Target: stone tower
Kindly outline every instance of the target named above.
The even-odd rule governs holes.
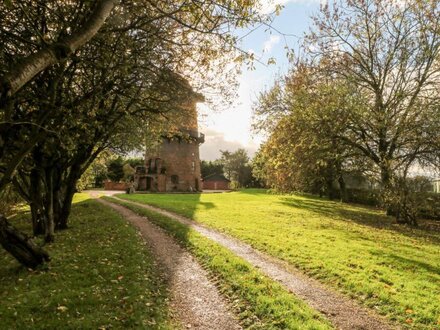
[[[161,141],[157,147],[146,150],[145,159],[145,166],[136,167],[135,182],[135,190],[140,191],[163,192],[193,192],[201,190],[201,175],[199,151],[199,145],[204,142],[204,135],[198,132],[198,128],[196,103],[204,101],[204,97],[200,94],[191,91],[191,96],[186,104],[181,106],[185,111],[185,116],[181,119],[179,124],[163,134],[161,138]]]

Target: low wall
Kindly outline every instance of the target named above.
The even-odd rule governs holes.
[[[119,190],[124,191],[129,187],[128,183],[122,182],[116,182],[108,181],[104,183],[104,189],[107,190]]]
[[[223,181],[205,181],[207,182],[203,182],[203,189],[206,190],[228,190],[230,189],[229,184],[229,182]]]

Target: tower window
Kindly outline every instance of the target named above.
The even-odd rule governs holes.
[[[191,166],[193,173],[195,170],[195,163],[193,160]]]
[[[171,178],[171,183],[173,184],[177,184],[179,183],[179,179],[178,175],[172,175]]]

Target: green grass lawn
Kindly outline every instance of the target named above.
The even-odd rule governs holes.
[[[30,271],[22,267],[4,251],[0,249],[0,329],[105,329],[114,328],[173,329],[168,320],[167,295],[165,283],[162,282],[145,245],[133,227],[129,225],[115,212],[93,200],[88,200],[87,194],[77,194],[70,221],[71,228],[56,234],[56,242],[46,247],[53,259],[44,270]],[[30,231],[29,214],[24,214],[11,221],[20,229]]]
[[[312,330],[325,329],[331,329],[331,325],[316,312],[282,287],[276,282],[265,276],[258,270],[242,259],[236,256],[230,251],[186,226],[174,220],[160,214],[132,204],[111,198],[103,197],[106,199],[124,206],[141,215],[147,216],[153,222],[163,228],[176,238],[181,244],[192,252],[198,260],[209,272],[222,293],[227,296],[242,325],[248,329],[259,329],[263,330],[280,329],[308,329]]]
[[[284,260],[323,282],[335,287],[391,319],[409,327],[433,329],[440,326],[440,233],[408,228],[394,225],[392,219],[377,210],[310,197],[291,195],[271,195],[262,190],[242,190],[244,191],[222,194],[154,194],[120,195],[120,197],[161,207],[181,214],[236,237],[267,253]]]

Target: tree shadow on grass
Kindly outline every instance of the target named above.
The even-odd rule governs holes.
[[[422,228],[415,228],[396,224],[394,218],[383,214],[379,214],[376,209],[358,205],[348,204],[326,200],[313,196],[293,197],[282,197],[280,203],[287,206],[305,210],[337,220],[352,222],[365,226],[377,229],[383,229],[390,230],[403,235],[413,238],[427,238],[440,244],[440,235],[438,232],[425,230]]]
[[[136,194],[119,194],[115,196],[125,200],[137,202],[143,204],[147,204],[180,214],[191,219],[193,219],[198,208],[202,207],[208,210],[217,207],[213,202],[205,202],[201,201],[201,193],[140,193]]]
[[[371,251],[370,253],[381,258],[385,258],[391,265],[401,264],[405,268],[415,271],[425,270],[429,273],[436,274],[440,274],[440,267],[421,261],[401,256],[394,254],[390,254],[384,255],[383,253],[376,251]],[[438,281],[438,279],[433,276],[432,280]]]

